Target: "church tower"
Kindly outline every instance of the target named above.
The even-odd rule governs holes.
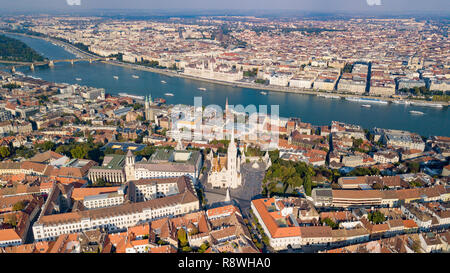
[[[229,183],[232,188],[234,188],[240,183],[238,180],[239,175],[237,167],[238,162],[237,161],[237,148],[236,144],[234,140],[234,127],[232,130],[231,136],[231,140],[228,147],[227,156],[227,171],[230,179]]]
[[[226,193],[226,196],[224,202],[225,203],[229,203],[231,202],[230,189],[228,186]]]
[[[267,150],[264,157],[264,161],[266,165],[266,170],[271,167],[272,163],[268,152]]]
[[[152,98],[150,94],[145,100],[145,119],[148,121],[152,121],[153,119],[153,109],[150,107],[152,103]]]
[[[135,180],[135,157],[131,150],[128,150],[125,160],[126,160],[125,165],[125,170],[126,180],[127,182],[133,180]]]
[[[226,98],[225,113],[225,117],[227,117],[229,113],[228,106],[228,97]]]

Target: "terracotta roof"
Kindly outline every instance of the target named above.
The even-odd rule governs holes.
[[[301,229],[300,230],[302,238],[316,238],[321,237],[319,238],[328,237],[332,237],[332,233],[331,232],[332,228],[328,226],[303,226],[299,228]]]
[[[149,253],[176,253],[177,251],[177,249],[171,245],[163,245],[165,246],[154,247],[149,249]]]
[[[29,161],[25,161],[21,163],[21,168],[25,170],[31,170],[35,172],[43,174],[45,171],[49,166],[45,164],[38,163]]]
[[[30,161],[34,162],[43,163],[51,160],[59,159],[65,156],[60,154],[59,154],[50,150],[45,152],[36,154],[36,155],[29,159]]]
[[[233,205],[226,205],[228,206],[219,207],[207,210],[206,215],[207,213],[208,218],[210,218],[216,216],[224,215],[229,215],[235,212],[239,212],[239,209]]]
[[[15,229],[11,228],[7,229],[0,229],[0,242],[3,241],[21,240],[22,239]]]
[[[346,199],[381,199],[382,195],[381,191],[375,190],[332,190],[333,198]]]
[[[404,226],[403,222],[404,221],[400,219],[397,219],[393,220],[388,220],[387,223],[391,229],[393,228],[402,227]]]
[[[129,227],[128,230],[128,232],[133,234],[136,236],[144,236],[149,234],[150,228],[149,224],[148,223],[144,223],[146,224],[138,225],[133,227]]]
[[[46,224],[61,223],[77,222],[84,218],[97,219],[115,215],[125,214],[133,212],[137,212],[147,208],[157,208],[175,205],[178,204],[184,204],[198,201],[197,197],[189,191],[179,194],[137,203],[129,203],[114,207],[110,207],[94,209],[84,211],[64,213],[63,214],[45,215],[39,218],[38,223]]]
[[[95,187],[93,188],[74,188],[73,192],[72,193],[72,198],[75,200],[82,200],[87,196],[96,195],[100,194],[116,192],[120,188],[118,187]]]
[[[403,226],[406,228],[418,228],[418,226],[415,222],[414,220],[410,219],[406,220],[403,220]]]
[[[275,202],[274,198],[267,199],[261,199],[251,200],[261,218],[268,229],[272,238],[292,237],[301,235],[300,227],[279,227],[274,218],[270,214],[267,208],[266,204],[270,206],[270,204]]]
[[[372,225],[370,229],[371,233],[382,233],[388,231],[390,229],[388,224],[375,224],[377,225]]]

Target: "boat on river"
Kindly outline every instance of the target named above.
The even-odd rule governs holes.
[[[118,93],[119,96],[123,97],[127,97],[139,100],[144,100],[144,96],[130,95],[132,94],[122,93]]]
[[[379,100],[380,99],[367,98],[349,97],[348,97],[345,99],[349,101],[360,102],[373,103],[384,104],[388,104],[388,102],[387,101]]]
[[[424,115],[424,113],[420,111],[415,111],[413,110],[408,112],[412,113],[410,114],[417,115]]]

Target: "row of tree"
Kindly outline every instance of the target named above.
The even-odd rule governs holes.
[[[31,48],[21,41],[13,38],[8,37],[4,35],[0,35],[0,58],[4,60],[15,61],[33,62],[36,61],[43,61],[44,57],[39,54]]]

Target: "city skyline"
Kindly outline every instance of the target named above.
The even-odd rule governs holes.
[[[18,12],[23,11],[30,12],[51,12],[55,11],[70,12],[83,12],[99,10],[138,10],[142,12],[151,12],[160,11],[173,12],[182,11],[186,12],[199,11],[215,11],[224,10],[236,12],[239,11],[268,11],[276,13],[281,12],[313,12],[336,13],[388,14],[395,13],[399,14],[418,13],[433,13],[448,14],[450,9],[446,2],[442,0],[421,1],[417,0],[410,1],[404,0],[347,0],[343,1],[325,0],[316,1],[310,0],[292,1],[294,0],[282,0],[275,3],[272,1],[259,1],[251,0],[243,1],[232,0],[224,2],[216,1],[194,0],[189,1],[171,0],[162,2],[156,1],[131,0],[126,3],[116,0],[107,1],[103,0],[96,1],[80,0],[51,0],[44,3],[26,0],[12,1],[0,1],[6,12]]]
[[[450,46],[448,34],[448,11],[441,0],[425,2],[397,0],[240,1],[232,0],[225,3],[203,0],[131,1],[79,0],[50,0],[43,3],[19,0],[2,5],[4,11],[0,17],[0,254],[23,253],[147,253],[146,264],[165,265],[152,253],[173,253],[165,266],[180,270],[240,269],[280,270],[279,265],[299,266],[290,254],[317,253],[450,253],[450,127],[446,125],[450,119]],[[221,261],[201,255],[190,258],[190,253],[229,253]],[[258,253],[258,257],[246,258],[242,253]],[[279,259],[271,253],[287,253]]]

